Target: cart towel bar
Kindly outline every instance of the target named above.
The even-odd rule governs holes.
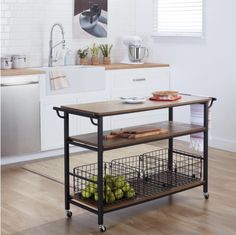
[[[217,98],[215,97],[209,97],[211,100],[210,99],[209,104],[208,108],[211,108],[213,104],[214,101],[217,101]],[[181,95],[194,96],[207,97],[203,95],[192,94],[186,93],[180,93]]]

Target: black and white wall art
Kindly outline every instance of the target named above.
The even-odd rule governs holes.
[[[107,1],[109,0],[74,0],[74,6],[73,27],[73,34],[74,38],[106,38],[107,36],[107,16],[108,6]]]

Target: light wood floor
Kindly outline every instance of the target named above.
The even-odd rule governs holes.
[[[105,223],[108,229],[105,234],[110,235],[223,235],[236,235],[236,154],[215,149],[210,149],[209,174],[209,184],[210,200],[204,200],[202,193],[202,186],[182,193],[111,213],[105,215]],[[1,188],[2,198],[2,235],[12,234],[23,235],[88,235],[99,234],[97,224],[97,217],[93,214],[73,206],[72,205],[73,217],[70,219],[65,218],[64,213],[63,185],[57,183],[43,177],[27,171],[18,166],[2,168],[2,184]],[[181,143],[176,143],[182,148],[187,148]]]

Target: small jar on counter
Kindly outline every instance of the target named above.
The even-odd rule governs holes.
[[[18,69],[27,67],[26,66],[26,56],[24,55],[13,55],[12,57],[13,65],[13,69]]]
[[[1,57],[1,69],[11,69],[12,67],[12,57],[10,56],[4,56],[6,57]]]

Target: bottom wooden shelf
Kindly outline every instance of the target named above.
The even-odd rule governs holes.
[[[203,185],[204,181],[183,175],[179,175],[177,176],[172,174],[169,179],[170,181],[175,180],[174,184],[177,185],[174,187],[168,184],[170,182],[165,181],[166,177],[168,177],[168,172],[163,172],[163,182],[157,184],[156,182],[152,181],[147,181],[144,179],[140,179],[134,184],[134,188],[137,193],[135,197],[130,199],[122,199],[111,204],[104,204],[104,213],[106,213],[139,204],[156,199],[173,194]],[[72,204],[74,204],[83,208],[92,210],[95,214],[97,210],[97,203],[92,200],[88,199],[83,199],[80,194],[75,194],[71,200]]]

